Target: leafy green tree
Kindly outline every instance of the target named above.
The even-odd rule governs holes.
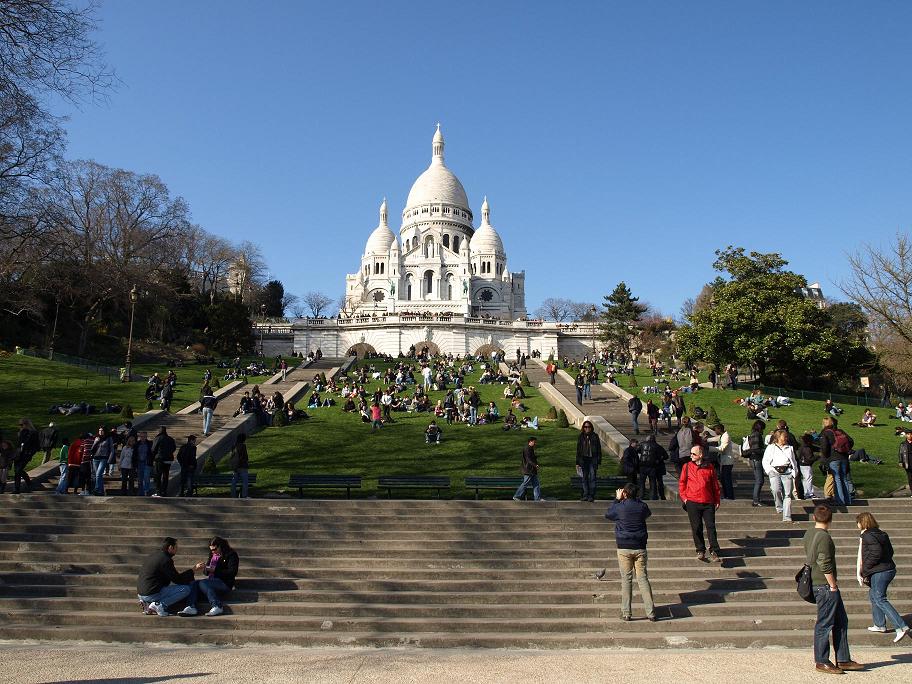
[[[788,262],[777,253],[745,253],[744,249],[730,246],[723,250],[717,250],[714,269],[729,277],[719,277],[711,284],[710,305],[695,310],[676,334],[676,340],[680,354],[687,362],[708,361],[720,367],[728,362],[755,364],[762,383],[774,372],[793,381],[819,376],[827,372],[842,344],[829,322],[826,312],[801,294],[800,288],[807,286],[805,277],[784,269]]]
[[[637,335],[636,326],[647,309],[645,305],[639,304],[639,299],[632,296],[631,291],[622,280],[610,295],[605,295],[601,313],[602,323],[599,324],[600,338],[610,349],[625,354],[629,353],[632,341]]]

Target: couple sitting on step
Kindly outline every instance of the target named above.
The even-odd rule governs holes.
[[[198,614],[196,607],[200,591],[205,594],[210,605],[207,616],[216,616],[224,613],[221,597],[232,589],[239,567],[239,556],[222,537],[214,537],[210,540],[208,559],[181,573],[176,572],[173,559],[177,552],[177,540],[171,537],[165,537],[160,549],[151,554],[144,562],[138,574],[137,594],[144,613],[150,615],[169,616],[168,608],[186,599],[186,607],[177,614],[184,616],[194,616]],[[204,571],[205,579],[196,580],[193,571]]]

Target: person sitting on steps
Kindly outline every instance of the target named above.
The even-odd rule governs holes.
[[[145,614],[165,617],[170,615],[167,610],[169,606],[180,602],[191,593],[190,585],[194,580],[193,568],[178,574],[174,565],[173,559],[177,551],[177,540],[172,537],[165,537],[160,548],[151,554],[143,563],[138,573],[137,586],[137,595]]]
[[[215,536],[209,542],[209,555],[207,561],[197,563],[193,569],[197,571],[203,570],[207,578],[193,581],[190,588],[187,606],[177,614],[183,616],[198,616],[197,603],[200,590],[206,595],[210,608],[206,615],[210,617],[223,614],[224,610],[221,596],[227,593],[233,588],[239,568],[239,556],[224,538]]]

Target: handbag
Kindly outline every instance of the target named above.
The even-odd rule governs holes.
[[[795,576],[797,585],[796,589],[799,596],[805,601],[809,603],[816,604],[816,599],[813,590],[811,576],[811,566],[805,563]]]

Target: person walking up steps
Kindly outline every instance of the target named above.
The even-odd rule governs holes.
[[[628,401],[628,411],[631,417],[632,425],[635,434],[640,435],[638,420],[643,407],[641,399],[638,396],[634,395]]]
[[[535,501],[545,501],[541,497],[540,481],[538,473],[539,467],[535,453],[536,437],[533,436],[528,439],[527,444],[523,451],[522,458],[522,468],[523,480],[513,496],[513,501],[520,501],[528,487],[532,487]]]
[[[201,409],[203,417],[203,436],[205,437],[209,435],[211,431],[211,425],[214,412],[218,404],[218,400],[214,395],[212,390],[207,384],[203,391],[204,394],[201,400]]]
[[[601,444],[599,436],[595,433],[592,423],[588,420],[583,422],[580,433],[578,437],[576,457],[576,465],[581,478],[582,490],[581,501],[594,502],[596,493],[597,470],[601,463]]]

